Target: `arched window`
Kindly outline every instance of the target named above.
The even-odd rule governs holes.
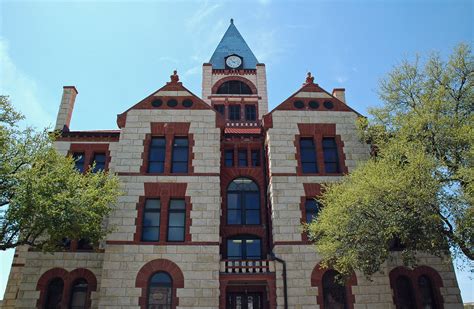
[[[418,285],[420,292],[421,296],[422,308],[427,309],[435,309],[437,308],[434,294],[433,286],[430,279],[425,275],[423,275],[418,278]]]
[[[64,283],[62,279],[60,278],[54,278],[49,284],[47,288],[47,292],[45,305],[44,309],[57,309],[61,308],[61,302],[63,293]]]
[[[322,280],[323,288],[324,309],[346,309],[348,308],[346,292],[346,287],[338,282],[336,278],[339,273],[334,270],[329,270],[324,273]]]
[[[396,309],[416,309],[416,302],[412,285],[410,279],[407,277],[402,275],[398,276],[395,282],[395,291]]]
[[[252,90],[251,89],[248,85],[241,81],[232,80],[230,81],[224,82],[217,90],[217,94],[252,94]]]
[[[70,304],[69,309],[83,309],[87,308],[88,290],[88,283],[85,279],[81,278],[76,280],[72,286],[70,300]]]
[[[227,191],[227,224],[234,224],[232,225],[244,224],[255,225],[260,224],[260,196],[257,184],[251,180],[246,178],[238,178],[231,182]]]
[[[156,272],[150,279],[148,285],[147,309],[172,309],[172,280],[169,274],[165,272]]]

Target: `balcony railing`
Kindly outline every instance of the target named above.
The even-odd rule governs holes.
[[[275,262],[271,260],[222,260],[220,263],[220,272],[230,274],[259,274],[266,273],[275,272]]]

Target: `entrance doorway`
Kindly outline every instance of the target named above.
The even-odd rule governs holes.
[[[239,292],[237,293],[227,293],[227,302],[226,309],[263,309],[262,301],[262,293],[253,293]]]

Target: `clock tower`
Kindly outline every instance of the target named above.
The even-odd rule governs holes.
[[[265,65],[259,62],[239,32],[231,19],[229,27],[215,50],[209,62],[203,64],[203,78],[202,99],[225,117],[227,127],[252,127],[257,126],[262,116],[268,112],[268,104]]]

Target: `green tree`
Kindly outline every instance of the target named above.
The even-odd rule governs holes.
[[[371,119],[361,118],[358,123],[361,140],[372,145],[372,156],[367,162],[362,163],[339,183],[327,186],[320,200],[322,209],[317,220],[306,227],[325,265],[347,275],[356,269],[368,276],[378,271],[382,263],[389,259],[396,242],[406,265],[415,265],[417,252],[427,252],[437,256],[444,256],[451,253],[469,263],[474,260],[474,168],[474,112],[474,64],[470,46],[460,44],[446,62],[437,54],[433,54],[422,62],[419,57],[413,62],[405,61],[393,69],[381,83],[379,94],[384,103],[382,107],[370,109]]]
[[[60,155],[53,147],[54,137],[46,131],[36,132],[32,128],[20,129],[17,123],[24,117],[14,110],[6,96],[0,96],[0,251],[22,245],[28,245],[46,251],[56,249],[64,238],[75,239],[87,239],[96,244],[108,231],[103,225],[103,220],[109,213],[119,194],[118,179],[103,172],[82,174],[75,170],[73,158]]]

